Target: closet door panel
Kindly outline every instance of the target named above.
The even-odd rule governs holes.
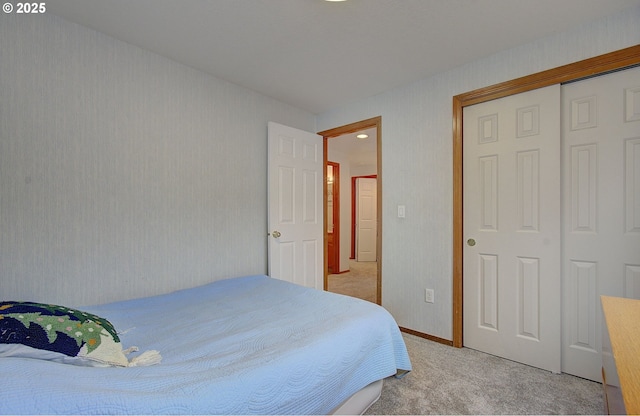
[[[563,102],[563,279],[563,298],[564,306],[562,371],[601,382],[601,354],[611,354],[602,344],[603,317],[600,302],[600,295],[627,297],[640,297],[635,270],[640,270],[640,159],[640,67],[564,85],[562,90]]]
[[[467,107],[464,111],[463,185],[464,189],[464,237],[467,242],[464,253],[464,346],[555,372],[560,372],[561,343],[560,319],[560,204],[560,85],[544,88]]]

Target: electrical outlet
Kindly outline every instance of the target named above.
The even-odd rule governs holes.
[[[434,290],[432,289],[425,289],[425,302],[430,303],[434,303]]]

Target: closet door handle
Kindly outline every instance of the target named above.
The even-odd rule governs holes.
[[[473,239],[471,238],[467,240],[467,244],[472,247],[476,245],[476,241]]]

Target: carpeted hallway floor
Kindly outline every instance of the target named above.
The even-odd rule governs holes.
[[[484,414],[601,414],[605,411],[601,384],[565,374],[555,374],[466,348],[454,348],[408,334],[403,334],[412,362],[413,370],[402,379],[392,377],[385,380],[381,397],[365,414],[394,414]]]
[[[328,291],[342,294],[363,299],[375,303],[377,290],[377,262],[358,262],[354,260],[350,260],[349,267],[349,272],[338,274],[330,274],[328,277]]]

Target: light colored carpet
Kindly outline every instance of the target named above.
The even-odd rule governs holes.
[[[352,259],[349,264],[349,272],[338,274],[330,274],[328,277],[328,291],[359,298],[375,303],[377,291],[377,262],[358,262]]]
[[[402,379],[392,377],[385,380],[381,398],[365,413],[368,414],[535,414],[602,414],[604,410],[602,385],[597,383],[565,374],[555,374],[466,348],[454,348],[408,334],[403,334],[412,362],[413,370]]]

